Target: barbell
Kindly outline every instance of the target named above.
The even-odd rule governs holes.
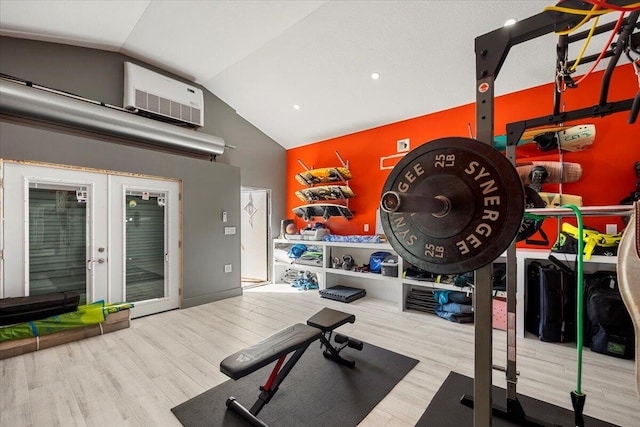
[[[525,205],[524,189],[516,169],[506,157],[493,147],[473,139],[460,137],[447,137],[422,144],[402,158],[390,173],[383,187],[380,205],[382,227],[392,247],[403,259],[424,270],[439,274],[456,274],[475,270],[495,260],[507,249],[522,228]]]

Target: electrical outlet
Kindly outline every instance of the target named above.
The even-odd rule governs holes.
[[[368,232],[369,230],[369,224],[364,224],[364,232]]]
[[[224,267],[224,272],[227,273],[233,272],[232,271],[232,264],[225,264]]]
[[[405,152],[410,150],[410,139],[408,138],[400,140],[397,141],[397,152]]]
[[[606,224],[606,228],[605,230],[606,234],[617,234],[617,224]]]

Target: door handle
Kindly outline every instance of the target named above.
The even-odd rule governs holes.
[[[92,270],[92,263],[97,263],[101,264],[106,262],[106,259],[104,258],[100,258],[96,260],[90,260],[92,259],[87,260],[87,268],[88,270]]]

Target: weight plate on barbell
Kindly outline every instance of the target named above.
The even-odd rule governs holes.
[[[524,196],[523,187],[515,168],[504,155],[490,146],[473,139],[458,137],[448,137],[425,143],[409,153],[394,167],[386,181],[382,193],[388,204],[381,203],[381,222],[386,235],[394,250],[404,259],[415,266],[430,272],[441,274],[456,274],[475,270],[491,262],[501,255],[512,242],[520,228],[524,212]],[[447,207],[446,212],[441,211],[441,203],[432,203],[434,198],[442,200]],[[429,208],[421,209],[420,204],[421,199]]]

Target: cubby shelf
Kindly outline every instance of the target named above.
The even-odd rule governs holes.
[[[317,275],[320,289],[328,288],[338,285],[343,285],[366,289],[368,296],[393,302],[401,312],[406,310],[406,295],[414,288],[422,288],[436,290],[452,290],[466,292],[474,292],[472,287],[459,287],[449,283],[441,283],[404,278],[402,276],[406,263],[402,258],[398,256],[398,271],[396,276],[385,276],[377,273],[359,272],[332,267],[331,262],[333,257],[342,258],[346,253],[353,257],[356,265],[368,264],[371,253],[382,251],[389,252],[393,255],[397,255],[389,243],[355,243],[274,239],[272,248],[288,248],[296,243],[315,247],[323,252],[323,266],[311,266],[284,262],[274,259],[272,272],[273,282],[278,283],[287,269],[312,272]],[[516,294],[517,320],[516,334],[520,337],[524,337],[525,301],[525,290],[527,266],[532,261],[543,261],[548,259],[550,253],[549,249],[518,249],[516,252],[517,286]],[[592,271],[603,269],[615,269],[617,257],[593,256],[589,260],[585,260],[585,270]],[[572,263],[577,256],[569,254],[556,254],[557,259]],[[494,296],[506,297],[506,292],[493,292]],[[504,262],[506,255],[502,255],[496,262]]]

